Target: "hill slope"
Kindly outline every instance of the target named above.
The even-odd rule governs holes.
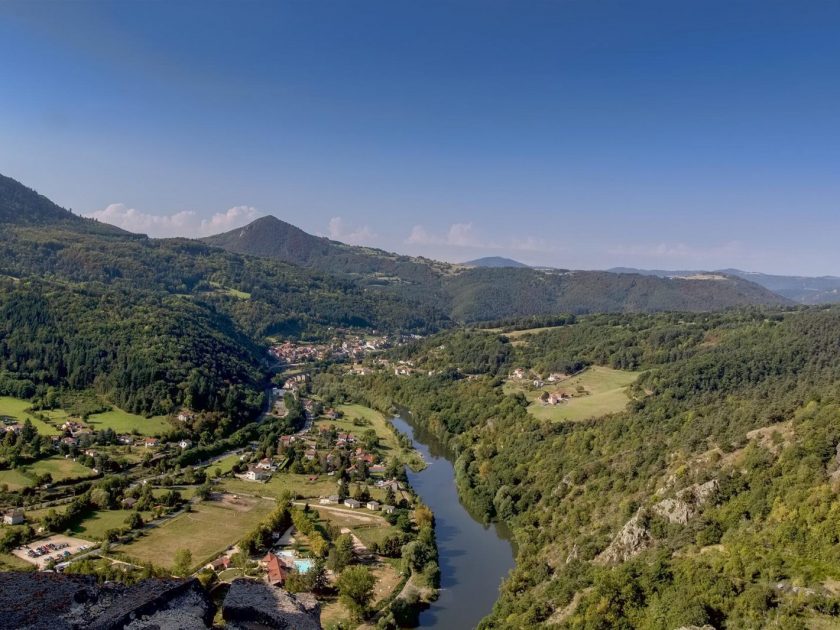
[[[734,277],[712,276],[698,276],[692,279],[676,279],[595,271],[546,271],[510,268],[484,269],[477,268],[464,271],[446,279],[444,286],[451,300],[450,313],[455,319],[470,322],[557,313],[695,311],[712,311],[747,305],[785,305],[789,301],[753,283]]]
[[[767,274],[736,269],[725,269],[718,272],[724,274],[741,278],[757,284],[786,298],[802,304],[814,305],[819,304],[840,303],[840,277],[830,276],[809,277],[805,276],[790,276]],[[608,271],[623,273],[636,273],[644,275],[653,275],[661,277],[680,277],[693,275],[705,272],[681,270],[645,270],[629,268],[613,268]]]
[[[47,198],[13,179],[0,174],[0,224],[8,224],[32,226],[59,226],[65,229],[106,235],[111,234],[129,235],[129,233],[117,227],[80,217],[57,205]]]
[[[652,312],[666,310],[714,310],[747,305],[778,305],[788,303],[784,298],[745,280],[732,277],[715,280],[676,280],[648,276],[592,271],[570,272],[534,269],[505,258],[486,258],[459,266],[389,253],[371,248],[351,246],[311,235],[274,217],[264,217],[240,229],[204,239],[206,243],[239,253],[267,257],[353,278],[364,286],[405,299],[420,301],[446,313],[456,321],[473,322],[563,312],[579,313],[604,312]]]
[[[837,628],[839,613],[836,585],[840,577],[840,548],[837,544],[837,492],[840,479],[838,400],[840,365],[835,359],[840,333],[840,308],[789,311],[746,311],[711,314],[605,315],[577,318],[577,323],[545,329],[514,340],[490,331],[457,330],[425,339],[393,355],[418,367],[418,374],[408,379],[383,370],[362,379],[349,375],[342,384],[325,376],[314,382],[315,391],[354,397],[384,409],[399,406],[412,410],[412,421],[453,448],[460,500],[475,513],[505,521],[515,532],[518,563],[502,585],[494,612],[478,626],[482,630],[543,627],[577,629],[627,628],[672,630],[676,628]],[[513,376],[517,368],[545,376],[590,365],[643,371],[622,411],[585,421],[542,421],[530,414],[528,400],[503,382],[528,383]],[[574,380],[554,384],[562,389]]]
[[[450,265],[393,254],[377,249],[348,245],[322,237],[311,235],[293,225],[271,216],[265,216],[243,227],[225,233],[204,238],[203,242],[233,252],[269,258],[334,274],[363,275],[386,278],[395,276],[405,280],[421,282],[430,280]]]

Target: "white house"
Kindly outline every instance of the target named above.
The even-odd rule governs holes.
[[[366,503],[366,507],[368,510],[375,511],[379,510],[380,506],[379,502],[375,501],[376,500],[371,500]]]
[[[259,469],[255,467],[250,467],[247,471],[243,476],[244,479],[251,481],[264,481],[268,479],[270,475],[264,471]]]
[[[3,519],[4,524],[9,525],[15,525],[22,524],[25,520],[25,516],[23,510],[19,509],[14,509],[4,514]]]
[[[349,498],[351,499],[345,499],[344,501],[344,505],[351,508],[352,509],[357,509],[361,507],[361,503],[357,500],[353,499]]]

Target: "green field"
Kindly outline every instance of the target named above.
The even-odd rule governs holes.
[[[639,377],[637,372],[622,371],[604,367],[594,366],[577,375],[559,383],[550,384],[538,390],[524,392],[526,397],[532,401],[528,408],[529,413],[537,418],[553,421],[580,421],[598,417],[623,410],[629,401],[627,387]],[[556,390],[562,390],[572,395],[572,399],[557,405],[552,406],[541,403],[537,399],[543,391],[551,392]],[[580,386],[587,392],[582,394],[576,390]]]
[[[337,478],[324,475],[318,475],[315,481],[308,481],[311,475],[284,473],[274,473],[268,482],[262,483],[247,481],[236,478],[224,480],[224,488],[231,493],[279,498],[282,493],[287,492],[306,498],[313,498],[335,494],[337,490]]]
[[[0,415],[16,418],[22,422],[28,418],[40,434],[45,435],[56,435],[60,434],[60,429],[44,422],[24,410],[32,406],[32,402],[8,396],[0,396]],[[45,412],[47,416],[54,417],[51,415],[58,412]],[[64,417],[67,417],[65,412]]]
[[[131,544],[120,547],[120,551],[135,559],[168,568],[172,566],[175,554],[179,549],[186,548],[190,550],[196,568],[202,566],[220,554],[254,528],[273,510],[276,505],[274,501],[257,499],[246,509],[240,510],[210,502],[204,502],[194,506],[193,511],[181,514],[159,526],[149,529],[147,533]]]
[[[33,464],[24,468],[25,471],[40,474],[49,473],[52,477],[54,482],[58,482],[70,478],[93,476],[94,474],[92,470],[70,459],[66,459],[59,456],[55,456],[50,458],[36,462]]]
[[[0,485],[7,484],[10,490],[17,490],[34,485],[34,476],[48,473],[52,476],[53,482],[60,482],[70,478],[88,477],[94,475],[92,470],[70,459],[66,459],[59,456],[55,456],[17,469],[0,471]]]
[[[84,519],[70,530],[73,535],[86,539],[97,540],[101,540],[105,538],[105,532],[111,529],[119,529],[126,526],[126,520],[133,511],[121,509],[119,510],[108,510],[96,511],[90,516]],[[145,520],[149,519],[149,514],[142,514]]]
[[[15,491],[33,485],[33,479],[27,476],[19,469],[13,469],[0,471],[0,485],[7,485],[10,490]]]
[[[248,300],[252,297],[250,293],[239,290],[229,287],[227,287],[215,281],[211,281],[210,284],[215,290],[215,292],[242,300]]]
[[[240,454],[231,454],[215,462],[208,467],[208,472],[213,472],[217,468],[219,468],[222,474],[226,474],[232,470],[233,466],[240,462]]]
[[[118,433],[130,433],[136,430],[139,434],[147,436],[159,436],[169,432],[173,429],[172,425],[168,422],[166,416],[156,416],[147,418],[115,408],[110,411],[90,416],[86,423],[95,429],[100,430],[110,428]]]
[[[147,418],[114,408],[110,411],[93,415],[82,423],[89,425],[94,429],[100,429],[110,428],[119,433],[130,433],[136,430],[140,435],[157,436],[162,435],[172,430],[172,426],[167,420],[166,416],[158,416]],[[43,435],[58,435],[62,432],[59,427],[64,423],[69,416],[67,412],[61,409],[39,412],[48,417],[53,424],[42,421],[26,411],[33,404],[28,401],[8,396],[0,396],[0,415],[10,416],[22,421],[27,418],[31,421],[34,427]]]

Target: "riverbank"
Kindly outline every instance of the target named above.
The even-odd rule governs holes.
[[[418,620],[418,627],[457,630],[476,627],[483,617],[489,614],[497,597],[500,584],[514,565],[515,552],[510,531],[502,524],[485,525],[479,518],[474,517],[460,501],[455,481],[454,456],[446,446],[412,421],[409,414],[404,412],[391,420],[396,430],[408,437],[428,466],[421,472],[408,471],[409,483],[424,503],[431,508],[435,516],[435,526],[441,575],[439,597],[421,610]]]

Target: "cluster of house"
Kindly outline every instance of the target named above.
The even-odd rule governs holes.
[[[23,424],[19,422],[16,418],[6,416],[2,416],[0,419],[0,431],[7,432],[13,432],[18,433],[23,429]]]
[[[300,390],[305,384],[309,380],[309,376],[306,374],[299,374],[290,376],[285,381],[282,390],[289,393],[298,394]],[[279,394],[278,391],[275,395]]]
[[[534,374],[530,371],[523,368],[515,368],[510,374],[510,379],[521,381],[533,379],[532,384],[536,387],[542,387],[549,383],[560,382],[568,378],[568,374],[558,373],[550,373],[547,377],[543,378],[539,374]]]
[[[271,355],[279,361],[288,364],[298,364],[334,358],[348,358],[358,360],[368,355],[403,343],[408,339],[417,339],[418,335],[404,336],[362,336],[351,334],[343,334],[332,339],[328,344],[308,344],[289,341],[273,346],[269,351]]]
[[[565,392],[559,390],[554,392],[543,392],[538,399],[543,403],[549,405],[558,405],[570,399],[572,397]]]
[[[325,345],[301,344],[288,341],[283,344],[272,346],[268,352],[277,360],[287,364],[296,364],[326,359],[329,355],[330,351],[330,346]]]
[[[334,432],[333,428],[320,428],[317,435],[313,435],[308,429],[295,434],[281,436],[278,440],[278,457],[288,457],[289,449],[303,450],[303,458],[309,461],[313,461],[323,456],[322,462],[325,468],[324,472],[336,471],[342,460],[350,465],[345,470],[350,474],[357,472],[360,465],[365,465],[368,473],[376,475],[386,472],[386,466],[379,462],[379,457],[357,444],[357,438],[352,432]],[[277,461],[271,458],[264,458],[258,462],[249,464],[246,470],[237,477],[248,481],[261,482],[269,480],[272,473],[278,470]],[[330,417],[334,410],[329,409],[324,413]],[[242,455],[243,460],[248,456]]]
[[[319,504],[324,505],[343,505],[352,509],[359,509],[363,507],[371,511],[383,511],[384,513],[391,514],[396,510],[395,506],[382,504],[375,500],[371,500],[364,502],[350,498],[341,499],[338,494],[319,498]]]

